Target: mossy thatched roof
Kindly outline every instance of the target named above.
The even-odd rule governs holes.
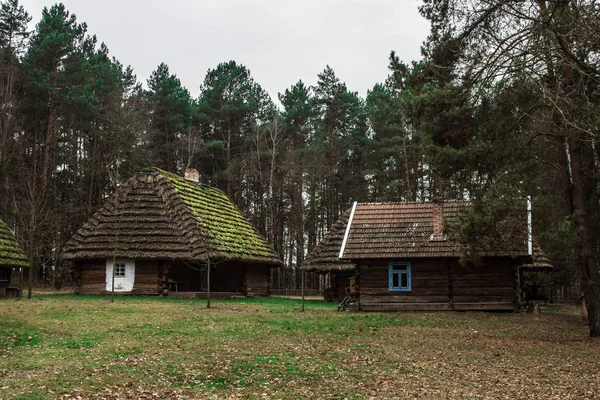
[[[63,259],[72,260],[107,258],[113,257],[198,262],[209,260],[230,260],[274,264],[281,264],[281,260],[222,191],[186,179],[154,167],[148,167],[136,174],[118,188],[105,205],[68,241],[63,250]]]
[[[23,267],[29,265],[27,258],[23,250],[19,247],[13,234],[5,223],[0,219],[0,267]]]

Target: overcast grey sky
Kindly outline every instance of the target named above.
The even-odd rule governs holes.
[[[428,33],[429,25],[418,13],[419,0],[157,0],[62,0],[68,10],[77,15],[78,21],[88,23],[88,33],[97,35],[99,42],[106,42],[112,55],[124,64],[132,66],[139,80],[144,82],[160,62],[166,62],[194,97],[198,96],[200,86],[208,69],[216,67],[218,63],[233,59],[249,68],[254,78],[276,100],[277,92],[282,92],[301,79],[308,85],[314,85],[320,72],[329,64],[352,91],[358,91],[362,97],[377,82],[383,81],[388,74],[388,55],[393,49],[406,62],[420,58],[420,45]],[[20,2],[33,17],[32,26],[39,20],[42,8],[56,3],[48,0],[21,0]]]

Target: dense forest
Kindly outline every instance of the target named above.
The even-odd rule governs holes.
[[[431,33],[422,47],[422,59],[405,64],[392,52],[389,57],[389,73],[362,98],[325,66],[314,87],[299,81],[272,99],[239,61],[225,61],[199,78],[200,96],[194,99],[165,62],[158,65],[143,87],[130,67],[122,65],[86,26],[60,4],[43,9],[39,23],[29,32],[30,14],[15,0],[4,0],[0,11],[0,185],[4,198],[0,205],[0,215],[14,230],[29,255],[37,280],[56,283],[69,279],[59,261],[61,247],[125,178],[149,164],[179,174],[189,167],[199,169],[202,182],[223,189],[282,257],[286,265],[273,273],[273,288],[296,288],[302,259],[353,201],[424,201],[443,198],[472,200],[474,213],[459,230],[466,243],[474,236],[484,246],[508,208],[529,195],[533,197],[534,235],[551,259],[555,270],[548,278],[560,291],[580,287],[589,298],[590,316],[600,314],[599,229],[600,126],[600,7],[590,0],[485,1],[425,0],[419,10],[431,22]],[[600,319],[591,317],[592,332],[600,335]]]

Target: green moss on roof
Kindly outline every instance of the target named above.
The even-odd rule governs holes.
[[[28,266],[28,261],[26,256],[22,249],[18,245],[13,234],[5,223],[0,219],[0,266],[11,266],[15,267],[22,266]]]
[[[153,166],[148,166],[144,168],[139,172],[146,173],[157,173],[161,172],[161,170]]]
[[[116,256],[121,257],[171,260],[204,261],[208,259],[221,260],[234,260],[257,263],[281,264],[280,258],[250,224],[222,191],[186,179],[154,167],[147,167],[121,185],[109,200],[64,246],[63,259],[86,259]]]
[[[268,259],[276,257],[273,251],[259,235],[228,198],[221,190],[199,184],[165,171],[160,173],[167,177],[186,205],[192,212],[204,233],[207,244],[211,249],[211,253],[221,254],[229,258],[242,259],[263,258]]]

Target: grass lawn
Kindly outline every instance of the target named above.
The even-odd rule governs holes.
[[[334,305],[312,300],[307,303],[307,312],[299,313],[299,300],[281,298],[225,300],[213,301],[213,308],[206,309],[204,300],[132,297],[119,297],[113,305],[106,297],[56,294],[35,296],[32,300],[0,299],[0,395],[1,399],[92,398],[120,399],[125,398],[293,398],[358,399],[371,398],[444,399],[600,399],[600,340],[590,338],[574,308],[547,309],[540,315],[498,313],[338,313]]]

